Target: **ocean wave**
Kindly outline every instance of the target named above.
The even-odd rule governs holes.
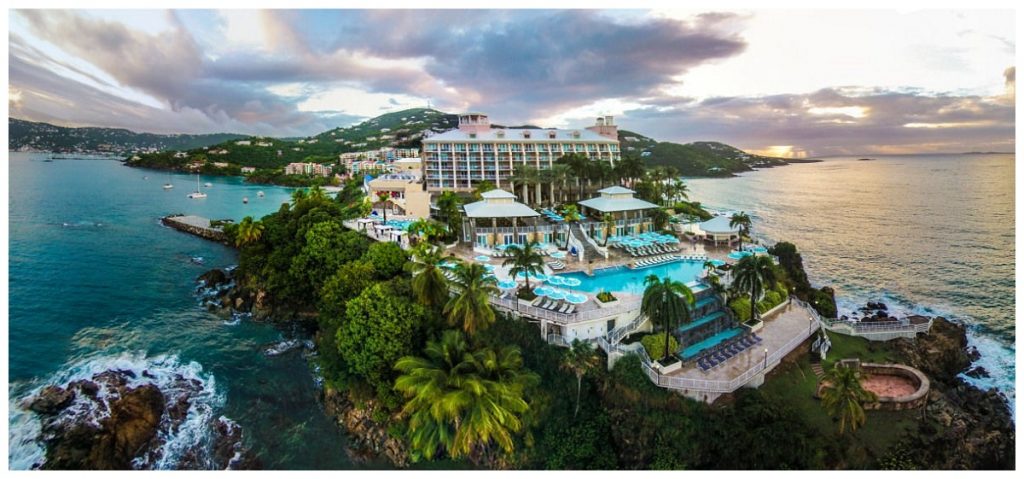
[[[162,414],[157,431],[158,446],[133,459],[132,466],[137,469],[177,469],[183,467],[205,469],[216,467],[213,456],[214,430],[221,418],[217,413],[224,405],[226,398],[218,389],[213,375],[205,372],[200,364],[195,361],[184,363],[174,354],[148,357],[145,352],[131,352],[112,356],[95,356],[79,360],[47,378],[21,388],[25,393],[11,395],[9,424],[10,436],[9,462],[11,469],[38,469],[45,461],[46,448],[43,439],[43,425],[41,417],[28,409],[29,400],[37,396],[42,389],[51,386],[66,388],[75,381],[91,381],[99,386],[94,400],[79,393],[66,408],[61,411],[55,421],[85,421],[97,425],[110,415],[110,401],[118,398],[116,389],[105,382],[93,380],[104,373],[116,372],[126,381],[125,388],[131,389],[146,385],[156,386],[166,399],[167,409]],[[188,405],[182,417],[173,418],[170,409],[176,405]],[[230,423],[227,429],[235,433],[236,424]],[[240,454],[241,445],[239,440],[236,452]]]
[[[884,291],[879,294],[872,295],[865,293],[845,294],[836,298],[838,314],[850,316],[869,301],[876,302],[881,301],[887,305],[889,314],[899,317],[914,315],[931,316],[940,316],[967,326],[968,346],[976,349],[980,357],[972,363],[972,367],[983,367],[988,373],[988,377],[977,378],[961,374],[960,377],[970,384],[985,390],[995,388],[1002,392],[1007,399],[1011,412],[1015,417],[1015,349],[1012,344],[1008,344],[980,331],[977,322],[965,320],[950,312],[951,308],[940,305],[927,306],[914,303],[895,293]]]

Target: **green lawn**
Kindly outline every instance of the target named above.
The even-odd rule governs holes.
[[[837,447],[846,450],[847,468],[875,468],[877,461],[896,445],[904,432],[915,429],[920,416],[920,411],[869,411],[866,425],[852,434],[848,430],[844,436],[839,436],[837,425],[821,406],[820,401],[813,397],[817,382],[808,357],[803,355],[796,363],[784,364],[771,373],[767,381],[762,387],[763,392],[772,397],[778,398],[796,409],[809,425],[817,429]],[[888,362],[890,354],[883,343],[871,343],[863,339],[834,334],[830,334],[833,347],[823,365],[827,368],[837,360],[847,358],[859,358],[864,361],[875,362]]]

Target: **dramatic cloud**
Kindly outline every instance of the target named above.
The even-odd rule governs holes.
[[[1013,37],[1002,27],[986,31],[991,17],[950,16],[949,22],[966,22],[952,40],[928,44],[940,18],[886,17],[886,25],[907,24],[905,45],[895,45],[894,54],[937,59],[909,62],[922,79],[952,74],[948,82],[964,86],[963,91],[924,90],[889,68],[879,69],[877,84],[866,69],[849,71],[861,80],[856,87],[832,83],[806,88],[812,75],[793,75],[795,89],[766,95],[757,88],[769,73],[774,87],[788,81],[768,62],[834,71],[859,43],[828,36],[828,22],[843,17],[822,15],[818,38],[799,37],[827,55],[787,63],[783,50],[794,37],[775,25],[787,18],[774,13],[768,26],[760,14],[648,12],[444,10],[314,11],[310,10],[137,12],[128,16],[106,11],[22,10],[11,13],[9,69],[11,116],[66,124],[112,126],[159,132],[234,132],[288,136],[313,134],[391,110],[431,104],[446,111],[483,110],[501,123],[588,124],[596,114],[617,114],[621,126],[667,141],[720,140],[751,149],[792,155],[925,150],[1012,149],[1015,68],[1003,62],[1005,90],[993,91],[994,65],[1013,56]],[[872,48],[888,48],[889,39],[874,39]],[[881,58],[874,49],[867,57]]]

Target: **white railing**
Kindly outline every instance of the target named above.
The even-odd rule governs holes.
[[[567,232],[568,238],[568,244],[570,251],[573,246],[577,251],[577,257],[578,261],[583,262],[584,260],[585,250],[582,244],[578,238],[576,238],[571,229]]]
[[[629,350],[618,345],[609,345],[606,341],[598,343],[607,351],[613,350],[624,353],[638,354],[645,373],[654,384],[669,389],[716,393],[731,393],[742,387],[757,375],[776,366],[787,355],[808,338],[822,326],[819,322],[815,320],[810,327],[791,339],[786,343],[737,377],[729,381],[721,380],[707,380],[663,375],[658,372],[643,348],[634,348]]]
[[[868,339],[886,340],[901,336],[907,336],[928,332],[933,324],[932,317],[926,323],[912,324],[906,319],[888,322],[853,322],[834,319],[823,319],[811,305],[793,296],[792,301],[806,308],[814,319],[826,329],[830,331],[853,336],[862,336]]]
[[[559,334],[547,334],[547,342],[552,345],[566,347],[570,347],[570,343],[566,339],[565,337]]]
[[[626,325],[612,331],[609,335],[609,340],[611,344],[617,344],[629,334],[637,330],[647,319],[646,315],[640,314],[636,318]]]

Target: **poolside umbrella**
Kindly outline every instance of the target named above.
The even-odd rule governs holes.
[[[473,258],[478,262],[488,262],[491,258],[488,256],[484,255],[480,255]]]
[[[548,279],[547,275],[543,274],[530,274],[529,277],[532,280],[540,282],[546,281]],[[515,277],[516,280],[525,280],[525,275],[522,273],[518,273]]]
[[[557,251],[550,254],[551,257],[557,259],[564,259],[566,256],[565,252],[559,251]]]
[[[578,286],[581,284],[581,280],[577,278],[569,277],[564,277],[563,276],[562,281],[565,286],[572,287]]]
[[[541,287],[534,288],[533,292],[539,296],[545,296],[549,294],[553,291],[553,289],[545,286],[539,286]]]
[[[485,270],[489,272],[493,272],[495,270],[495,266],[490,264],[485,264],[484,267]]]
[[[503,280],[498,282],[498,287],[501,289],[512,289],[516,288],[517,284],[513,281],[511,280]]]
[[[564,285],[564,278],[563,278],[559,276],[550,276],[547,281],[549,285],[556,286]]]
[[[567,301],[573,304],[580,304],[585,303],[588,299],[586,295],[575,293],[566,296],[566,301]]]
[[[549,299],[560,300],[565,299],[567,295],[565,291],[555,289],[551,289],[546,295]]]

